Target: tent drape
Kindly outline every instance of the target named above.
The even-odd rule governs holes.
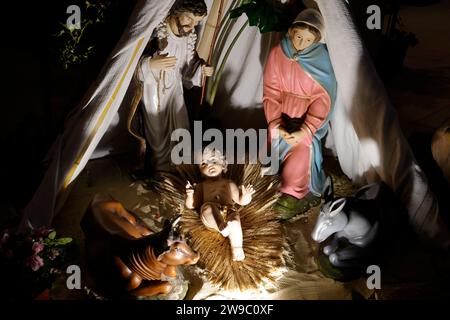
[[[126,30],[104,67],[96,82],[85,96],[80,108],[76,109],[67,122],[63,132],[56,140],[51,150],[51,161],[43,179],[32,199],[24,210],[24,214],[19,231],[31,228],[50,225],[55,214],[61,207],[67,194],[66,190],[81,171],[91,157],[98,144],[115,117],[124,97],[140,57],[157,24],[165,18],[175,0],[148,0],[138,2],[134,10]]]
[[[394,108],[391,104],[384,87],[375,70],[369,55],[364,47],[344,1],[316,0],[325,21],[327,40],[327,44],[338,84],[340,104],[331,122],[333,139],[341,166],[345,174],[353,180],[363,182],[384,181],[395,191],[399,193],[408,212],[410,221],[417,232],[425,238],[441,244],[448,239],[448,233],[439,215],[438,204],[428,185],[425,175],[418,165],[400,128]]]

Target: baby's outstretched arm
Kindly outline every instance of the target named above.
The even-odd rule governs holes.
[[[242,186],[240,187],[241,191],[239,191],[239,189],[235,183],[234,182],[230,182],[230,188],[232,193],[232,197],[233,201],[240,205],[244,206],[249,204],[252,200],[252,196],[255,192],[254,187],[253,189],[252,185]]]
[[[185,204],[188,209],[194,209],[194,188],[188,180],[188,182],[186,186],[186,195]]]

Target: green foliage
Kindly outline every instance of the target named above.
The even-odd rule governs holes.
[[[243,14],[246,14],[248,18],[250,26],[254,26],[258,27],[261,33],[265,33],[269,32],[286,30],[288,27],[289,20],[285,13],[281,11],[279,7],[274,5],[273,3],[266,0],[247,0],[242,3],[242,5],[235,9],[230,12],[230,16],[233,20],[239,17]]]
[[[61,29],[57,34],[53,35],[63,42],[59,52],[59,61],[66,70],[71,66],[80,65],[84,63],[93,55],[95,46],[93,43],[95,39],[89,39],[86,37],[86,33],[91,32],[94,27],[104,23],[106,14],[111,4],[111,0],[104,0],[92,2],[86,0],[81,11],[81,17],[80,28],[76,28],[73,26],[69,26],[65,23],[61,23]]]
[[[235,20],[244,14],[249,18],[241,27],[226,50],[220,65],[216,68],[214,76],[207,80],[206,99],[207,103],[212,106],[214,103],[217,92],[224,68],[234,46],[246,27],[249,25],[258,27],[261,33],[276,32],[284,31],[288,29],[292,20],[288,11],[276,1],[270,0],[234,0],[231,5],[231,10],[225,16],[221,23],[219,40],[216,44],[213,56],[213,63],[216,65],[219,61],[219,57],[223,51],[222,47],[227,36],[231,24],[231,20]]]
[[[43,290],[50,287],[58,275],[62,273],[62,269],[65,259],[68,245],[72,242],[72,238],[65,237],[59,238],[56,237],[56,231],[49,229],[38,229],[25,234],[16,234],[12,232],[6,231],[0,234],[0,281],[3,291],[8,293],[8,299],[27,299],[35,297]]]

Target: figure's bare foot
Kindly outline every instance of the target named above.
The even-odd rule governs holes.
[[[230,227],[228,224],[227,227],[226,227],[221,231],[219,232],[221,233],[223,237],[228,237],[230,233]]]
[[[245,259],[245,255],[242,247],[233,247],[231,248],[233,257],[233,261],[243,261]]]

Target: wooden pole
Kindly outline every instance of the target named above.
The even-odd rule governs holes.
[[[227,0],[215,0],[212,7],[210,15],[207,20],[206,25],[198,50],[200,57],[207,61],[207,65],[211,65],[212,54],[218,34],[220,27],[220,23],[222,20],[223,13]],[[206,87],[206,77],[202,75],[202,92],[200,101],[200,105],[202,105],[204,100]],[[212,31],[212,37],[210,36]]]

